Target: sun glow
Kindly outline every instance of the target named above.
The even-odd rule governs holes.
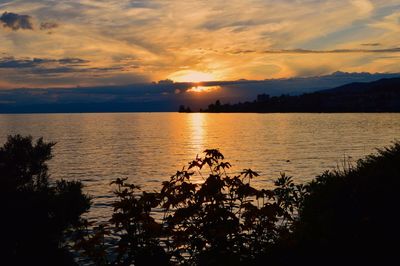
[[[194,83],[208,81],[213,81],[217,78],[211,73],[202,72],[190,70],[182,70],[184,71],[180,71],[176,72],[169,76],[169,78],[175,81],[180,82],[192,82]]]
[[[201,93],[206,92],[206,93],[209,92],[215,91],[221,88],[220,86],[194,86],[187,90],[187,92]]]

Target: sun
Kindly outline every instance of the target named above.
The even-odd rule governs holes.
[[[194,86],[190,88],[185,92],[202,93],[206,93],[215,91],[220,89],[222,87],[218,86]]]
[[[215,77],[212,73],[202,72],[191,70],[184,70],[173,73],[168,78],[178,82],[188,82],[197,83],[207,81],[214,81]]]

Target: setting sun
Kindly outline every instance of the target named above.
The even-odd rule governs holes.
[[[197,93],[210,92],[215,91],[221,88],[220,86],[195,86],[191,87],[191,88],[186,91],[188,92],[192,92]]]
[[[180,82],[195,82],[193,83],[208,81],[212,81],[216,80],[215,76],[211,73],[195,71],[191,70],[182,70],[184,71],[180,71],[176,72],[169,76],[169,78],[175,81]]]

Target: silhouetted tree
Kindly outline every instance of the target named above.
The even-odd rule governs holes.
[[[77,181],[53,181],[49,179],[47,161],[52,158],[52,149],[55,143],[45,143],[41,137],[34,144],[31,137],[23,137],[19,135],[9,136],[7,142],[0,149],[0,197],[1,215],[0,222],[1,262],[5,265],[70,265],[74,263],[66,248],[64,234],[67,229],[78,225],[82,222],[80,215],[89,209],[90,199],[82,193],[82,184]]]
[[[184,105],[180,105],[179,110],[180,113],[190,113],[191,111],[190,107],[185,107]]]

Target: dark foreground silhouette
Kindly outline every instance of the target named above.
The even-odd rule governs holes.
[[[261,113],[280,112],[400,112],[400,78],[392,78],[390,79],[383,79],[368,83],[353,83],[332,89],[319,91],[312,93],[308,93],[297,96],[282,95],[278,97],[271,97],[265,94],[259,95],[256,101],[232,104],[222,104],[219,100],[214,104],[210,104],[204,112],[234,112],[257,112]]]
[[[40,138],[34,144],[31,137],[22,137],[18,135],[9,137],[7,142],[0,149],[0,203],[1,207],[0,230],[0,265],[73,265],[73,259],[66,247],[64,239],[66,231],[81,223],[80,215],[89,209],[90,203],[89,198],[82,193],[82,184],[77,181],[68,181],[62,180],[53,182],[49,179],[47,162],[52,156],[52,148],[55,143],[46,143]]]
[[[348,165],[341,170],[328,171],[306,184],[294,184],[291,177],[283,175],[275,181],[275,187],[270,189],[259,189],[252,186],[252,180],[259,175],[250,169],[245,169],[239,173],[230,173],[230,165],[218,150],[206,150],[203,157],[197,157],[184,168],[162,184],[160,191],[148,192],[142,191],[140,187],[119,178],[112,182],[116,199],[113,205],[113,215],[108,223],[94,225],[81,220],[80,215],[89,207],[89,199],[81,193],[81,183],[61,181],[51,185],[48,178],[46,161],[51,158],[52,143],[44,143],[40,138],[34,145],[31,138],[14,136],[0,149],[1,199],[4,214],[1,218],[2,261],[12,261],[4,265],[70,265],[75,264],[66,249],[66,236],[78,253],[78,261],[96,265],[322,265],[384,265],[398,261],[397,249],[399,236],[397,213],[399,202],[398,192],[400,183],[400,142],[380,151],[375,155],[370,155],[353,166]],[[66,235],[66,229],[73,230],[73,235]]]
[[[251,185],[251,180],[259,175],[248,168],[236,175],[229,174],[230,165],[218,150],[206,150],[204,157],[196,159],[165,182],[159,192],[142,192],[139,187],[120,179],[115,180],[117,200],[114,204],[114,213],[110,223],[99,228],[95,234],[83,236],[78,246],[95,261],[107,264],[127,265],[133,262],[137,265],[168,265],[172,264],[189,265],[346,265],[381,265],[397,259],[397,242],[400,236],[396,216],[399,203],[398,191],[400,183],[400,142],[390,147],[359,161],[356,166],[347,165],[344,169],[324,173],[308,184],[295,186],[290,177],[283,175],[276,181],[274,189],[257,189]],[[111,236],[117,239],[116,247],[107,247],[103,241]],[[159,218],[150,211],[158,208]],[[115,255],[112,260],[106,253]]]
[[[340,171],[328,171],[317,177],[307,185],[307,192],[301,203],[299,214],[293,227],[293,231],[288,239],[282,239],[278,249],[279,254],[285,255],[288,259],[284,259],[284,265],[291,263],[298,263],[318,265],[324,264],[339,265],[384,265],[397,264],[399,259],[397,242],[400,236],[400,230],[398,225],[397,214],[400,202],[399,197],[400,175],[400,143],[398,142],[391,147],[379,150],[378,154],[368,156],[364,159],[358,161],[356,166],[350,166]]]

